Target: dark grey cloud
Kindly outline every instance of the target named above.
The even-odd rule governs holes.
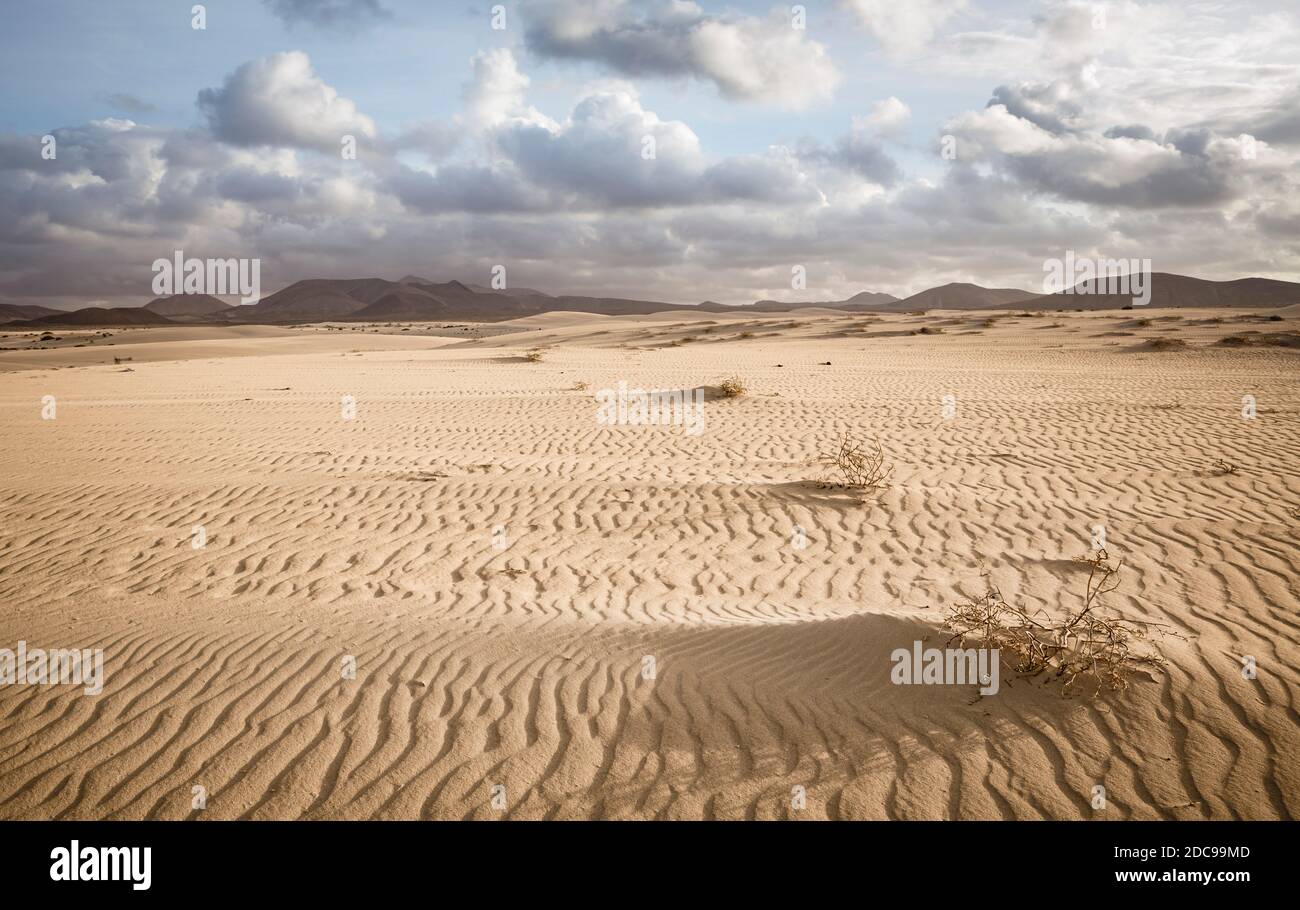
[[[1300,145],[1300,89],[1282,98],[1277,107],[1248,125],[1246,131],[1257,138],[1273,144],[1286,146]]]
[[[382,188],[397,197],[408,210],[427,214],[533,212],[545,211],[550,207],[552,195],[526,182],[513,168],[467,163],[443,165],[435,174],[397,164],[383,181]]]
[[[810,141],[803,143],[798,152],[800,159],[807,162],[817,162],[846,170],[883,187],[894,187],[901,179],[901,172],[897,164],[878,141],[859,132],[854,132],[836,140],[834,144],[829,146]]]
[[[1035,85],[1024,84],[1013,86],[1004,85],[996,87],[987,106],[1002,105],[1013,115],[1030,122],[1051,133],[1061,134],[1073,131],[1069,123],[1080,115],[1079,105],[1063,96],[1064,89],[1062,85],[1054,83]]]
[[[1155,141],[1156,135],[1152,129],[1144,125],[1138,124],[1129,124],[1120,126],[1114,126],[1105,131],[1104,136],[1111,139],[1122,138],[1138,139],[1148,141]]]
[[[1232,137],[1220,136],[1205,127],[1168,129],[1161,136],[1144,124],[1128,124],[1097,132],[1086,126],[1081,105],[1061,86],[999,87],[992,102],[982,111],[963,114],[945,128],[957,136],[961,154],[982,159],[1031,189],[1065,199],[1098,205],[1131,208],[1187,208],[1224,205],[1246,191],[1250,181]]]
[[[770,19],[732,14],[711,17],[694,4],[666,2],[642,3],[619,0],[592,3],[587,0],[542,0],[524,7],[526,48],[541,58],[594,62],[613,72],[636,77],[687,77],[713,83],[726,97],[798,106],[829,97],[838,81],[838,73],[822,45],[807,37],[807,31],[791,28],[788,11],[774,12]]]

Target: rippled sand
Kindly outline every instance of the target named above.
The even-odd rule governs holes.
[[[0,687],[0,818],[1293,818],[1300,814],[1300,580],[1300,352],[1270,345],[1217,346],[1234,331],[1297,332],[1297,316],[1269,323],[1239,312],[1150,311],[989,317],[985,314],[602,317],[552,316],[521,320],[523,332],[470,342],[409,334],[267,329],[136,331],[115,347],[0,353],[0,646],[103,648],[107,680],[98,697],[71,687]],[[1001,692],[981,698],[971,686],[893,686],[889,653],[922,638],[941,647],[944,607],[995,582],[1007,599],[1052,611],[1078,606],[1094,524],[1125,567],[1109,604],[1126,615],[1166,623],[1184,637],[1160,641],[1169,672],[1136,678],[1125,692],[1064,696],[1056,684],[1003,674]],[[748,382],[747,397],[706,401],[705,430],[598,424],[594,393],[618,385],[690,389],[736,374]],[[843,429],[880,440],[894,469],[888,489],[869,501],[815,484],[813,461]],[[1243,395],[1257,399],[1257,419],[1241,419]],[[40,419],[45,395],[55,396],[57,419]],[[1258,678],[1242,678],[1242,656],[1255,657]],[[1091,808],[1095,785],[1106,786],[1107,808]]]

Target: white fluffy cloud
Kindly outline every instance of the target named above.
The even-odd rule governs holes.
[[[691,77],[712,82],[727,98],[799,107],[831,97],[840,76],[823,45],[808,38],[806,30],[793,28],[789,11],[777,11],[767,18],[736,15],[708,16],[694,3],[675,1],[636,4],[630,0],[607,0],[595,4],[581,0],[548,0],[526,8],[526,38],[529,49],[540,57],[592,61],[625,76]]]
[[[200,92],[198,102],[215,136],[224,141],[239,146],[283,146],[338,151],[343,135],[352,135],[360,142],[374,139],[377,134],[375,123],[316,75],[307,54],[291,50],[247,63],[234,71],[219,89],[205,89]]]
[[[947,20],[966,5],[967,0],[866,0],[842,0],[843,5],[850,9],[884,49],[893,53],[908,53],[921,49]]]

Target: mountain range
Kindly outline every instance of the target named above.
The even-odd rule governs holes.
[[[249,306],[232,306],[211,295],[177,295],[156,299],[141,307],[90,307],[69,312],[38,306],[0,304],[0,323],[9,328],[60,326],[201,324],[285,324],[324,321],[386,322],[449,321],[498,321],[552,311],[572,311],[611,315],[643,315],[661,312],[780,312],[815,306],[853,312],[891,312],[938,309],[1115,309],[1132,305],[1132,295],[1096,293],[1096,283],[1082,282],[1068,292],[1045,295],[1013,288],[987,288],[967,283],[948,283],[901,299],[888,294],[864,291],[844,300],[811,302],[758,301],[751,305],[731,306],[709,301],[694,305],[619,298],[548,294],[531,288],[497,289],[457,281],[439,282],[409,274],[398,281],[375,278],[347,279],[309,279],[298,281]],[[1213,281],[1166,273],[1150,273],[1151,307],[1213,307],[1280,306],[1300,302],[1300,283],[1259,278]]]

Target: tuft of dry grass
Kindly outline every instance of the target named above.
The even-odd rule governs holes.
[[[951,606],[943,624],[963,646],[969,638],[979,641],[984,647],[999,650],[1001,659],[1007,659],[1015,672],[1029,677],[1049,673],[1061,680],[1066,693],[1083,676],[1096,680],[1095,696],[1105,687],[1115,690],[1126,689],[1129,675],[1141,669],[1163,670],[1167,663],[1149,642],[1151,631],[1164,635],[1178,635],[1160,624],[1118,617],[1104,608],[1100,600],[1119,586],[1121,562],[1111,560],[1103,548],[1075,560],[1089,567],[1082,608],[1061,618],[1008,603],[997,588],[990,585],[983,597]]]
[[[585,381],[580,380],[574,382],[571,391],[586,391],[589,387],[589,383]]]
[[[545,352],[541,349],[533,349],[525,353],[524,358],[529,362],[541,362],[544,358]]]
[[[884,489],[892,468],[885,466],[885,453],[877,441],[865,446],[856,442],[851,433],[846,431],[837,439],[835,450],[817,460],[825,469],[825,473],[819,482],[822,486],[848,488],[867,493],[872,493]]]
[[[719,383],[718,388],[722,396],[726,398],[737,398],[745,395],[747,391],[747,387],[744,380],[737,376],[733,376],[723,380]]]

